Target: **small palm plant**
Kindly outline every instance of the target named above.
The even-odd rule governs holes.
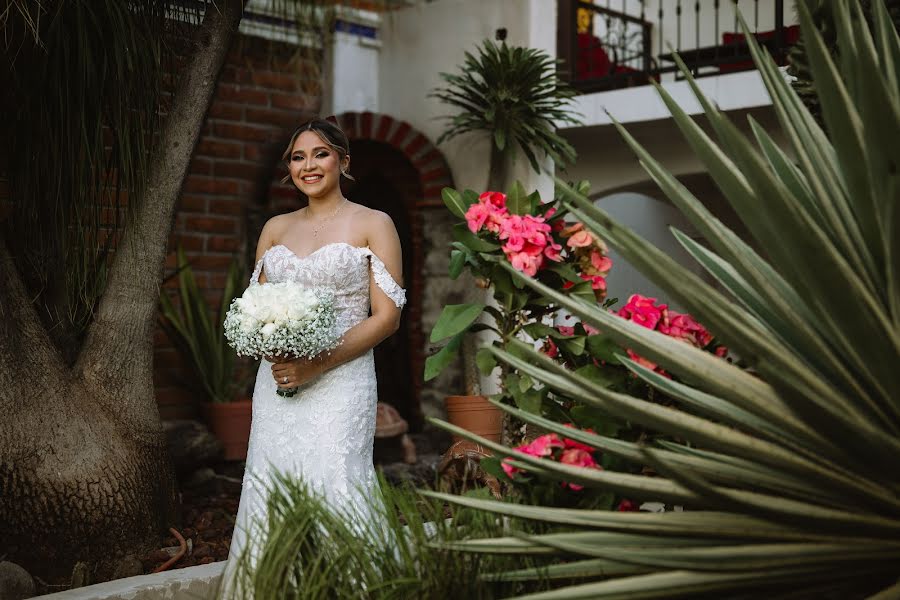
[[[232,301],[239,293],[243,275],[236,262],[232,262],[226,276],[218,313],[215,317],[211,317],[211,309],[203,292],[200,287],[183,251],[178,248],[176,264],[180,304],[178,308],[163,288],[160,293],[160,323],[175,347],[189,366],[192,373],[191,384],[199,387],[199,391],[208,402],[221,403],[234,401],[238,386],[235,367],[236,355],[225,340],[223,321]]]
[[[555,131],[559,124],[579,124],[569,109],[570,100],[576,93],[557,77],[555,60],[539,49],[509,46],[504,42],[498,44],[486,39],[475,55],[466,51],[460,74],[439,74],[448,85],[435,90],[431,95],[460,110],[457,114],[448,118],[450,125],[438,139],[439,143],[465,133],[481,131],[491,135],[491,152],[489,189],[499,191],[507,189],[507,163],[518,145],[536,172],[540,170],[538,159],[540,153],[546,154],[559,164],[571,164],[575,158],[574,148]]]
[[[493,582],[480,579],[478,574],[485,571],[512,568],[523,561],[518,557],[463,554],[446,549],[445,545],[472,537],[502,534],[503,524],[492,515],[466,509],[456,510],[452,521],[444,518],[444,503],[425,499],[409,486],[392,487],[380,478],[380,493],[369,493],[351,510],[341,510],[314,492],[301,481],[282,474],[276,474],[271,481],[258,483],[268,487],[267,520],[253,525],[247,546],[236,560],[233,572],[223,584],[227,598],[304,599],[314,600],[351,599],[463,598],[467,600],[494,598],[549,588],[545,581]],[[542,557],[526,558],[529,564],[540,565]]]
[[[456,543],[453,547],[471,552],[552,552],[563,558],[546,569],[525,568],[488,577],[520,580],[543,576],[560,580],[560,589],[526,598],[667,598],[689,596],[892,598],[900,596],[900,380],[900,219],[897,208],[900,185],[900,41],[881,0],[874,2],[871,33],[856,1],[833,1],[840,64],[831,57],[803,2],[798,3],[800,22],[829,137],[821,129],[770,58],[747,36],[792,154],[781,149],[751,117],[754,144],[701,93],[682,62],[681,69],[705,110],[709,130],[691,120],[662,87],[656,87],[676,123],[768,258],[730,231],[620,126],[620,131],[655,181],[707,239],[709,248],[676,230],[673,234],[727,292],[717,290],[570,189],[565,202],[572,214],[610,242],[720,336],[750,366],[747,370],[610,314],[595,305],[554,290],[509,268],[511,275],[680,378],[675,382],[621,356],[634,374],[678,403],[677,407],[662,406],[613,391],[567,370],[528,347],[511,353],[492,347],[494,355],[560,394],[672,436],[652,447],[569,429],[556,422],[501,405],[517,417],[635,463],[652,466],[658,477],[581,469],[520,454],[486,440],[477,440],[530,472],[621,493],[634,498],[681,504],[690,510],[657,514],[554,509],[433,494],[452,503],[578,529]]]

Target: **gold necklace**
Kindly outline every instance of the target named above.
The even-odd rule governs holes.
[[[313,237],[317,238],[321,229],[333,218],[334,218],[343,207],[346,203],[346,199],[342,199],[342,202],[336,208],[332,214],[322,220],[318,226],[313,225]]]

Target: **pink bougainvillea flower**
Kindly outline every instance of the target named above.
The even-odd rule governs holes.
[[[596,468],[597,466],[590,451],[573,447],[562,450],[564,451],[560,455],[559,462],[573,466],[588,468]]]
[[[608,273],[612,267],[612,260],[608,257],[603,255],[603,253],[599,250],[596,249],[591,252],[590,261],[593,267],[599,274]]]
[[[591,233],[583,229],[578,231],[569,237],[566,243],[571,248],[581,248],[591,246],[594,242],[594,238]]]
[[[571,281],[565,281],[563,284],[562,289],[569,289],[573,287],[574,287],[575,283]]]
[[[545,457],[550,455],[554,448],[563,448],[564,444],[557,434],[553,433],[537,437],[531,443],[515,448],[533,456]]]
[[[472,233],[476,233],[482,228],[492,212],[491,208],[481,203],[473,203],[467,210],[465,216],[468,227]]]
[[[632,360],[645,367],[651,370],[656,370],[658,366],[657,364],[637,354],[631,349],[627,349],[626,351],[628,355]]]
[[[560,455],[559,462],[573,466],[586,468],[601,469],[594,460],[590,452],[584,450],[579,448],[569,448],[564,450]],[[577,491],[584,489],[582,485],[571,483],[565,484],[571,489]]]
[[[593,290],[606,290],[606,281],[604,277],[599,275],[590,275],[583,273],[579,275],[583,280],[590,281]]]
[[[618,505],[616,510],[619,512],[637,512],[639,509],[638,505],[633,501],[629,499],[622,499]]]
[[[501,466],[507,476],[513,479],[515,475],[522,470],[515,467],[508,463],[509,458],[505,458],[501,463]]]
[[[506,209],[506,196],[504,193],[493,191],[485,191],[479,197],[479,202],[492,205],[497,208]]]
[[[667,321],[659,325],[659,331],[671,337],[685,341],[699,348],[703,348],[712,341],[712,335],[699,323],[689,315],[679,313],[669,312]]]
[[[484,225],[485,229],[494,234],[499,234],[502,227],[502,224],[506,217],[505,208],[503,212],[497,211],[492,212],[488,217]]]
[[[655,329],[657,325],[665,317],[665,312],[668,308],[666,304],[656,304],[656,299],[643,296],[639,294],[633,294],[629,298],[627,303],[619,310],[617,314],[622,317],[633,321],[641,325],[650,329]]]
[[[562,334],[566,336],[572,336],[575,334],[575,330],[574,326],[559,325],[556,329]]]
[[[587,323],[582,323],[583,328],[584,328],[587,335],[595,335],[600,333],[599,329],[596,328]]]
[[[578,222],[571,225],[566,226],[562,229],[561,234],[562,237],[569,237],[580,231],[584,229],[583,223]]]
[[[506,241],[504,245],[504,250],[507,254],[520,251],[524,247],[526,239],[526,226],[520,215],[511,215],[502,222],[500,229],[499,238]]]
[[[543,255],[533,256],[525,251],[512,253],[507,255],[513,267],[531,277],[535,276],[538,270],[543,264]]]
[[[582,450],[589,453],[593,453],[595,450],[594,448],[586,444],[567,438],[563,438],[564,447],[567,449],[571,449],[573,448]],[[573,429],[577,429],[573,424],[567,423],[563,426]],[[593,433],[593,429],[585,429],[584,431],[589,433]]]
[[[493,233],[499,233],[503,222],[507,216],[507,210],[505,204],[505,195],[498,192],[485,192],[479,198],[479,202],[473,204],[468,208],[465,216],[468,227],[474,234],[484,228]]]
[[[726,357],[728,353],[728,351],[727,347],[723,346],[718,346],[715,350],[715,355],[722,358]]]
[[[556,262],[561,262],[563,259],[560,253],[562,246],[556,243],[551,240],[544,249],[544,254],[547,258]]]
[[[553,342],[552,338],[548,337],[545,341],[540,351],[546,355],[550,358],[556,358],[559,353],[558,346]]]

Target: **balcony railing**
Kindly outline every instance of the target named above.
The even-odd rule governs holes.
[[[788,50],[796,41],[799,33],[796,25],[785,26],[784,0],[597,0],[593,2],[581,0],[559,0],[558,53],[563,62],[562,77],[581,92],[594,92],[646,84],[650,79],[679,78],[672,50],[678,53],[696,77],[754,69],[747,44],[739,28],[737,13],[742,14],[759,42],[766,47],[779,64],[785,64]]]

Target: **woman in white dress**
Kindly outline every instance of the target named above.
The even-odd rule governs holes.
[[[226,584],[234,574],[237,558],[260,542],[256,533],[266,517],[266,488],[276,471],[295,477],[321,496],[335,509],[364,521],[379,518],[369,513],[367,497],[377,486],[372,458],[377,396],[372,348],[398,329],[405,293],[402,287],[401,249],[398,235],[389,215],[348,201],[340,192],[340,176],[349,176],[349,141],[336,124],[316,118],[301,126],[292,136],[284,156],[289,168],[289,178],[309,199],[308,207],[271,218],[263,228],[257,247],[257,263],[250,283],[295,281],[307,286],[328,288],[334,293],[341,343],[330,353],[311,359],[274,359],[261,361],[253,395],[252,423],[242,493],[225,576]],[[302,386],[294,397],[277,396],[276,389]]]

